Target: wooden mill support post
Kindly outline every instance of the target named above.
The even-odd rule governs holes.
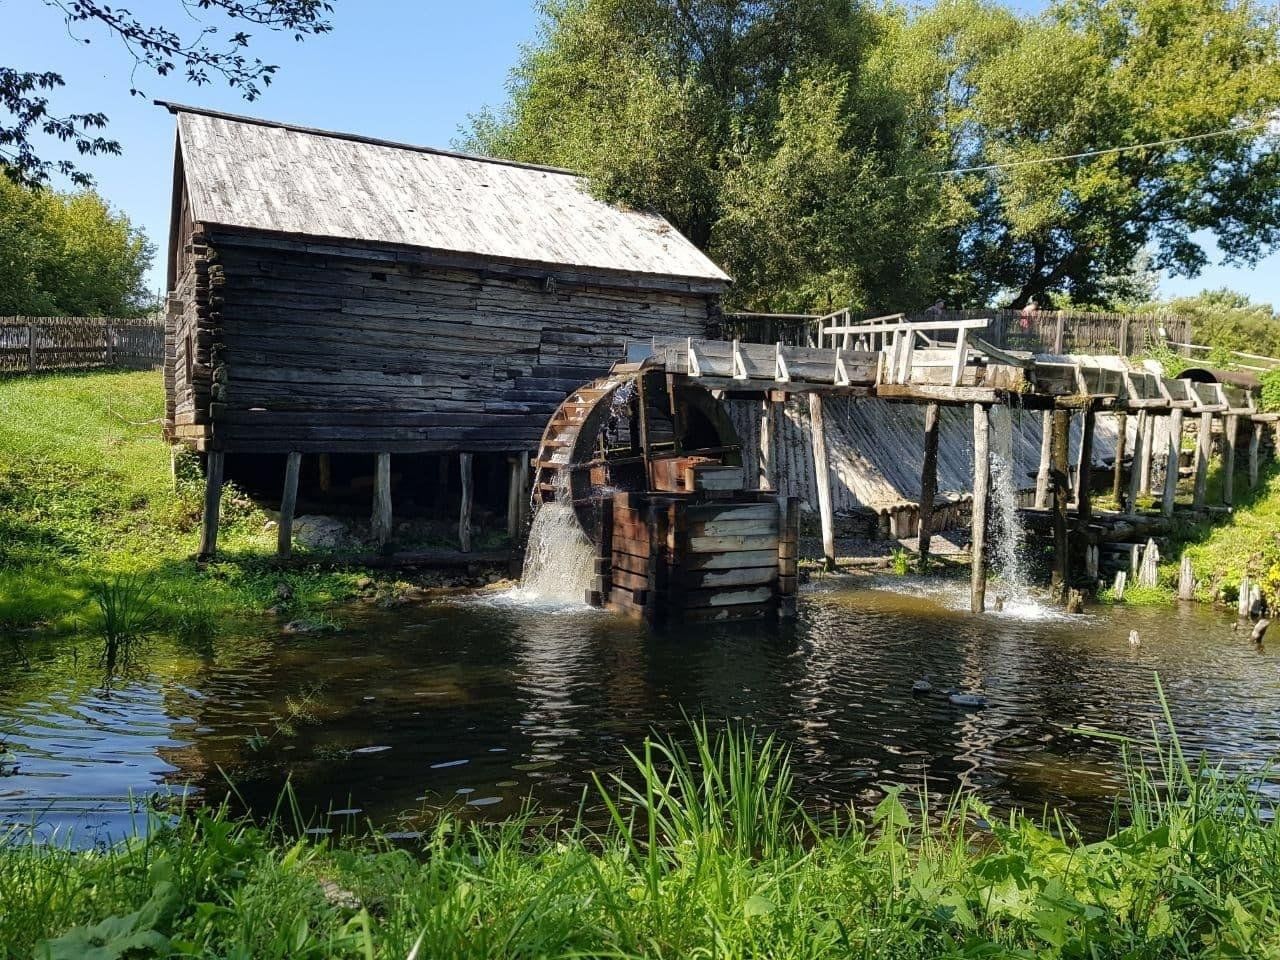
[[[1092,497],[1091,484],[1093,449],[1096,421],[1096,414],[1091,404],[1082,411],[1081,445],[1077,471],[1077,505],[1078,527],[1083,532],[1092,520]]]
[[[1070,421],[1070,412],[1066,410],[1054,410],[1052,418],[1051,448],[1052,518],[1054,545],[1054,563],[1052,581],[1055,590],[1060,590],[1065,598],[1070,586],[1070,570],[1067,513],[1069,495],[1068,475]]]
[[[1213,449],[1213,414],[1209,411],[1200,415],[1196,455],[1196,464],[1193,505],[1198,510],[1204,508],[1206,497],[1208,471]]]
[[[777,434],[782,404],[774,400],[772,392],[767,392],[761,401],[761,417],[760,430],[758,484],[760,490],[771,491],[777,489]]]
[[[320,453],[317,458],[319,490],[326,495],[332,491],[332,467],[330,454],[324,453]]]
[[[988,409],[981,404],[973,404],[974,423],[973,428],[973,495],[971,521],[972,528],[971,547],[971,612],[982,613],[985,609],[986,577],[986,535],[990,477],[990,414]]]
[[[508,489],[508,505],[507,528],[510,541],[514,546],[523,529],[529,497],[528,487],[529,471],[529,451],[522,451],[509,457],[510,475]]]
[[[1256,489],[1259,481],[1259,454],[1261,441],[1263,433],[1263,424],[1253,422],[1250,437],[1248,453],[1248,482],[1250,491]]]
[[[216,554],[221,493],[223,484],[224,462],[224,452],[220,450],[212,450],[207,453],[206,468],[206,480],[200,545],[198,551],[198,559],[210,559]]]
[[[1183,419],[1183,410],[1175,407],[1169,418],[1168,450],[1166,460],[1165,484],[1163,493],[1162,508],[1162,515],[1169,518],[1173,515],[1178,481]]]
[[[1140,470],[1140,494],[1150,494],[1152,490],[1152,469],[1154,449],[1155,426],[1156,416],[1145,412],[1145,417],[1140,413],[1141,425],[1143,429],[1142,446],[1142,454]]]
[[[1238,415],[1230,414],[1225,417],[1224,424],[1222,482],[1222,500],[1224,505],[1229,507],[1233,505],[1234,499],[1234,476],[1236,461],[1237,436],[1239,420]]]
[[[1130,511],[1136,512],[1138,500],[1143,492],[1142,481],[1143,463],[1147,458],[1146,427],[1149,417],[1146,410],[1139,410],[1135,432],[1133,455],[1131,461],[1128,506]]]
[[[287,455],[285,475],[278,522],[277,555],[283,558],[290,557],[292,549],[292,529],[296,506],[301,459],[301,452],[294,451]]]
[[[1119,509],[1124,510],[1123,464],[1127,446],[1127,414],[1121,410],[1116,417],[1116,424],[1117,430],[1112,482],[1112,497]]]
[[[374,543],[381,548],[390,540],[392,529],[392,507],[390,487],[390,452],[376,453],[373,504],[371,518],[371,533]]]
[[[469,452],[464,452],[459,455],[460,468],[461,498],[458,531],[460,550],[465,553],[470,552],[472,547],[472,513],[474,492],[473,481],[473,454]]]
[[[824,558],[826,570],[835,570],[834,519],[825,434],[822,397],[818,392],[810,392],[809,401],[815,475],[815,485],[817,490]]]
[[[1052,416],[1052,411],[1045,410],[1042,416],[1042,433],[1040,455],[1036,481],[1035,504],[1036,509],[1043,509],[1047,507],[1049,502]]]
[[[937,488],[937,455],[938,451],[940,407],[938,403],[928,403],[925,409],[924,420],[924,446],[919,509],[918,549],[920,571],[927,571],[931,544],[932,518]]]

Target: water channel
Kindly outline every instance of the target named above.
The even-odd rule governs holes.
[[[189,790],[216,800],[234,783],[239,805],[268,812],[288,779],[318,830],[371,821],[389,830],[413,831],[444,805],[481,818],[511,814],[530,796],[547,808],[576,806],[593,771],[618,770],[649,730],[679,734],[685,713],[746,721],[793,743],[799,786],[813,808],[874,803],[892,783],[941,794],[964,787],[1001,807],[1060,807],[1088,827],[1104,826],[1121,779],[1116,746],[1078,731],[1079,726],[1144,736],[1158,711],[1153,675],[1160,673],[1186,745],[1238,768],[1258,768],[1280,752],[1280,659],[1232,631],[1232,619],[1204,607],[1106,610],[1068,619],[1031,606],[972,618],[961,583],[888,577],[880,581],[829,579],[802,593],[798,622],[648,632],[639,624],[570,604],[541,604],[518,592],[452,597],[393,610],[348,609],[339,633],[285,637],[274,624],[232,632],[207,644],[148,640],[130,675],[105,688],[93,643],[14,641],[0,683],[0,736],[7,757],[0,781],[0,823],[37,824],[43,833],[73,830],[82,843],[129,830],[132,801]],[[962,710],[941,696],[913,697],[911,683],[927,673],[938,690],[954,687],[986,696],[986,710]],[[1136,649],[1127,640],[1132,628],[1144,639]]]

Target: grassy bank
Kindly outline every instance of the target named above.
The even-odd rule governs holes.
[[[611,825],[592,832],[577,823],[538,826],[532,816],[487,826],[444,815],[432,831],[407,849],[376,837],[339,843],[292,838],[278,823],[255,827],[203,809],[149,835],[108,849],[76,852],[11,843],[0,850],[0,954],[57,958],[194,956],[259,958],[664,957],[969,957],[1263,957],[1280,955],[1280,829],[1245,783],[1194,769],[1171,742],[1163,751],[1167,788],[1136,772],[1122,809],[1127,825],[1095,843],[1020,816],[993,823],[977,801],[958,801],[936,818],[888,797],[868,819],[812,823],[792,800],[786,755],[776,744],[729,731],[713,738],[702,731],[694,755],[648,743],[626,780],[598,788]]]
[[[275,537],[266,516],[229,486],[223,500],[222,560],[201,570],[190,559],[196,548],[202,486],[195,463],[184,463],[175,482],[160,425],[164,402],[162,380],[157,372],[95,372],[0,379],[0,630],[38,626],[68,630],[92,621],[98,616],[90,595],[95,583],[133,572],[146,581],[150,604],[166,628],[188,631],[208,630],[222,617],[259,612],[276,603],[279,583],[289,584],[283,614],[302,616],[355,593],[358,574],[303,569],[283,575],[269,565]]]

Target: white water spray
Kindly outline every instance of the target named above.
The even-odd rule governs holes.
[[[591,585],[595,548],[583,532],[572,506],[557,500],[539,505],[532,523],[527,544],[519,593],[529,600],[582,604]]]
[[[1007,406],[992,406],[991,413],[994,438],[991,460],[991,536],[992,566],[1001,579],[999,590],[1009,601],[1024,602],[1029,600],[1029,581],[1025,561],[1026,532],[1019,513],[1019,489],[1013,439],[1013,413]]]

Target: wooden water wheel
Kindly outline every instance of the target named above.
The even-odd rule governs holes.
[[[600,496],[617,491],[681,491],[686,469],[692,464],[741,466],[739,440],[724,410],[711,393],[681,374],[669,374],[659,362],[615,364],[609,374],[574,391],[553,414],[546,427],[537,452],[532,500],[535,510],[540,504],[555,501],[572,505],[586,534],[596,542]]]

